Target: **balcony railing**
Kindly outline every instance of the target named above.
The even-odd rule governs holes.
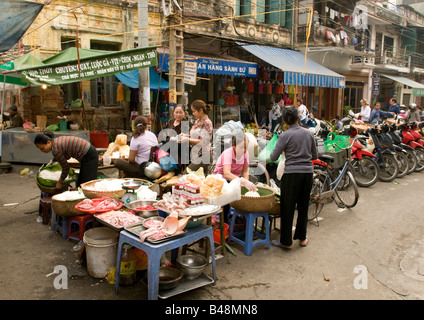
[[[389,50],[384,50],[383,55],[381,56],[377,56],[375,59],[375,64],[378,65],[393,65],[399,67],[405,67],[409,68],[411,65],[411,56],[394,54],[393,51]]]

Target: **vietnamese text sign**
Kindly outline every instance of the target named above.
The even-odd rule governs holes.
[[[152,67],[157,65],[157,54],[156,47],[148,47],[146,48],[132,49],[123,51],[107,53],[103,55],[81,59],[79,66],[77,61],[73,61],[42,66],[38,66],[35,68],[20,70],[25,78],[31,82],[37,84],[41,84],[56,85],[92,79],[123,72],[148,67]]]
[[[192,85],[196,85],[197,75],[197,62],[189,61],[185,61],[184,68],[184,83]]]

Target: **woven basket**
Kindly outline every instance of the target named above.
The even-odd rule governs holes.
[[[59,191],[54,188],[56,187],[46,187],[40,184],[36,178],[36,182],[39,189],[43,192],[50,195],[58,194],[68,190],[68,185],[64,186],[63,186],[62,190]]]
[[[275,193],[273,189],[269,187],[258,186],[258,193],[264,193],[267,195],[261,195],[261,197],[251,197],[242,195],[248,190],[243,187],[242,191],[241,200],[236,201],[229,204],[235,209],[244,212],[249,212],[253,213],[260,212],[268,212],[273,209],[275,202]]]
[[[269,215],[275,215],[279,216],[280,214],[280,202],[274,201],[274,203],[272,209],[268,211]]]
[[[52,198],[52,207],[55,212],[56,213],[62,216],[72,216],[83,215],[88,214],[76,209],[75,210],[75,205],[82,201],[84,199],[70,200],[56,200],[54,195]]]
[[[108,180],[117,180],[115,179],[97,179],[99,180],[94,180],[81,184],[80,186],[85,196],[90,199],[101,198],[105,196],[105,197],[109,197],[114,198],[114,197],[121,198],[127,192],[125,189],[113,191],[101,191],[87,190],[87,187],[92,185],[96,183],[96,182]],[[143,179],[131,178],[125,178],[123,179],[118,179],[121,180],[128,180],[141,181],[146,183],[149,184],[149,188],[153,188],[153,184],[149,181]]]

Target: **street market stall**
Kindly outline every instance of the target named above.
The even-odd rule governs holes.
[[[149,271],[145,281],[148,287],[148,299],[166,298],[216,282],[215,249],[215,241],[224,244],[224,236],[217,241],[214,229],[218,230],[218,235],[224,235],[223,222],[219,224],[221,207],[241,199],[240,181],[236,179],[229,183],[223,179],[221,175],[199,175],[199,173],[191,173],[180,176],[172,187],[170,192],[160,195],[152,190],[155,184],[143,179],[119,178],[99,179],[82,184],[79,191],[67,191],[53,196],[54,200],[53,210],[55,216],[60,215],[63,221],[67,221],[69,232],[73,232],[68,226],[76,217],[82,221],[93,221],[93,227],[83,231],[81,239],[87,252],[87,270],[93,278],[107,278],[110,283],[115,283],[115,289],[117,293],[119,285],[128,280],[128,272],[135,272],[136,268],[135,261],[133,269],[124,271],[124,267],[129,250],[133,253],[140,249],[144,252],[148,262],[145,266]],[[171,262],[183,275],[168,288],[162,275],[166,271],[160,261],[167,251],[171,251]],[[178,248],[184,248],[206,237],[209,241],[205,253],[185,254],[185,249],[180,256]],[[100,251],[106,247],[113,251],[103,258],[103,264],[99,267]],[[133,193],[138,199],[126,204],[124,195],[129,192]],[[94,235],[95,231],[107,235],[103,240],[103,247],[97,243],[101,241]],[[206,268],[210,263],[212,267],[212,275],[207,275]],[[71,202],[74,207],[64,206],[65,202]],[[147,211],[154,213],[148,217],[144,216]],[[197,267],[189,265],[197,262],[201,264]],[[110,232],[104,233],[104,228],[108,228]],[[131,246],[126,248],[124,243]]]

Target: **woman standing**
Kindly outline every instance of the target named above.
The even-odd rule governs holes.
[[[359,114],[361,116],[361,120],[365,122],[368,122],[371,114],[371,109],[369,105],[368,104],[367,100],[362,99],[360,102],[361,106],[361,110]]]
[[[140,167],[140,165],[150,160],[151,148],[158,145],[158,141],[154,133],[146,130],[148,123],[147,117],[139,116],[134,120],[134,130],[133,135],[130,142],[130,149],[129,156],[128,160],[122,159],[116,159],[114,162],[115,167],[120,170],[124,172],[124,177],[140,178],[145,177],[144,173]]]
[[[300,245],[305,246],[308,244],[307,231],[309,199],[313,180],[313,167],[311,161],[317,158],[317,151],[313,135],[307,128],[302,128],[299,124],[299,116],[298,111],[295,106],[285,107],[283,114],[283,121],[287,124],[288,130],[281,133],[274,149],[270,156],[271,161],[276,161],[284,151],[285,157],[285,167],[280,186],[281,190],[280,210],[281,218],[281,225],[280,240],[274,240],[271,244],[287,249],[292,249],[292,229],[294,214],[297,206],[298,215],[296,225],[296,229],[293,238],[300,240]]]
[[[212,122],[209,118],[207,113],[211,110],[211,106],[206,104],[203,100],[196,100],[191,105],[191,110],[195,119],[195,122],[190,131],[189,136],[183,133],[179,135],[181,138],[180,143],[188,143],[192,148],[190,152],[190,164],[188,168],[193,171],[197,171],[201,167],[203,167],[204,173],[207,174],[209,167],[212,162],[211,146],[211,142],[213,131],[213,126]]]
[[[181,144],[178,143],[179,135],[184,131],[188,132],[190,127],[189,122],[186,117],[186,113],[182,105],[177,105],[174,109],[173,115],[173,119],[169,120],[167,124],[165,129],[171,129],[169,130],[165,130],[166,135],[162,142],[170,143],[171,156],[177,161],[178,167],[178,172],[181,172],[183,168],[183,164],[188,164],[189,160],[188,154],[182,154]],[[173,144],[177,144],[178,155],[174,155],[172,151],[175,150]],[[161,138],[161,135],[158,136]]]
[[[60,136],[54,139],[54,132],[46,131],[45,132],[37,135],[34,141],[35,146],[43,152],[46,153],[52,152],[53,157],[53,161],[57,161],[62,166],[62,173],[55,187],[58,190],[62,190],[64,181],[68,175],[70,167],[67,161],[68,159],[73,158],[79,161],[81,165],[80,170],[76,184],[77,189],[82,183],[97,179],[97,172],[99,159],[97,151],[87,140],[73,136]]]

